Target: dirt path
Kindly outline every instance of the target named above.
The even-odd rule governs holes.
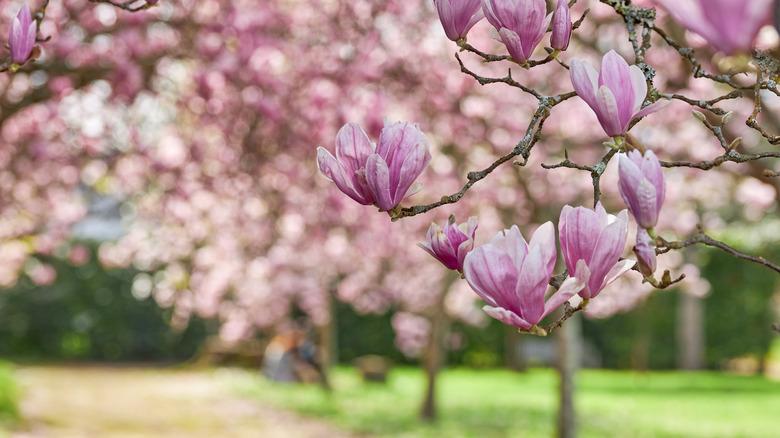
[[[339,430],[324,422],[262,405],[253,400],[233,396],[226,385],[211,372],[148,368],[85,366],[79,367],[47,366],[43,367],[21,367],[16,374],[24,393],[21,406],[24,422],[21,428],[12,434],[13,438],[150,437],[227,437],[298,438],[311,437],[346,438],[355,436]]]

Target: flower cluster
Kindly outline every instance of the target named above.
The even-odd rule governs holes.
[[[465,257],[464,274],[469,284],[479,296],[490,304],[483,309],[492,317],[525,330],[531,330],[546,316],[561,304],[577,294],[584,299],[589,300],[597,296],[604,288],[635,265],[633,260],[620,260],[627,239],[628,217],[626,210],[621,211],[617,217],[608,215],[599,202],[595,211],[582,207],[573,208],[567,205],[563,208],[558,224],[560,244],[566,266],[570,276],[546,302],[545,295],[555,267],[557,251],[553,224],[548,222],[539,227],[528,243],[524,240],[517,226],[498,233],[490,243],[478,247]]]
[[[570,77],[575,91],[593,110],[606,134],[617,139],[612,147],[630,152],[619,155],[619,191],[628,208],[610,216],[599,201],[593,210],[583,207],[564,206],[559,216],[557,244],[553,222],[543,223],[527,242],[516,224],[498,233],[489,243],[475,247],[475,236],[478,225],[476,216],[458,226],[453,215],[443,226],[431,223],[425,241],[417,244],[450,270],[460,272],[470,286],[487,304],[483,309],[491,317],[526,331],[542,333],[537,325],[557,307],[576,295],[583,299],[583,307],[606,287],[635,266],[644,276],[651,277],[656,267],[653,228],[657,222],[665,193],[664,178],[660,163],[652,151],[646,151],[627,133],[633,121],[660,109],[669,101],[658,101],[642,107],[649,95],[645,76],[638,66],[628,64],[616,51],[609,51],[602,59],[600,71],[577,59],[571,60]],[[336,157],[322,147],[318,148],[318,166],[323,175],[332,180],[342,192],[361,204],[373,204],[392,214],[403,199],[419,190],[416,179],[431,160],[427,138],[416,125],[406,123],[386,124],[375,147],[357,124],[348,123],[336,135]],[[555,54],[568,48],[572,27],[567,0],[558,0],[555,12],[546,15],[546,3],[542,0],[475,0],[435,0],[439,17],[448,38],[461,44],[471,28],[484,16],[493,27],[514,61],[522,63],[528,60],[548,29],[552,29],[550,42]],[[629,228],[629,211],[638,224],[634,249],[637,260],[623,259]],[[555,280],[553,275],[559,244],[566,268],[565,281]],[[549,284],[555,285],[557,290],[546,299]]]
[[[322,147],[318,148],[318,166],[322,174],[334,182],[340,190],[356,201],[364,205],[376,204],[383,211],[390,211],[396,208],[403,199],[417,192],[422,188],[421,184],[414,182],[431,161],[428,139],[415,123],[400,122],[386,125],[382,130],[377,145],[373,145],[363,130],[356,123],[349,123],[340,129],[336,138],[336,157]]]
[[[555,241],[554,226],[550,221],[537,228],[529,243],[525,241],[517,226],[498,233],[489,244],[481,245],[465,257],[464,273],[467,281],[474,291],[489,304],[482,309],[489,315],[505,323],[529,330],[560,305],[583,289],[584,283],[580,280],[573,278],[568,279],[555,294],[545,301],[545,294],[555,266],[557,255]]]
[[[454,41],[463,40],[471,28],[485,16],[497,33],[497,39],[505,45],[510,55],[516,62],[523,63],[529,59],[547,31],[552,20],[553,26],[550,41],[551,47],[559,51],[566,50],[571,34],[571,18],[567,0],[559,0],[554,12],[546,15],[546,4],[544,0],[435,0],[439,17],[448,38]]]

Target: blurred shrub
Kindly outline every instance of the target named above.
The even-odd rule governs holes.
[[[336,316],[339,356],[339,363],[350,364],[359,357],[367,355],[377,355],[389,358],[396,364],[411,362],[394,345],[395,334],[391,324],[392,312],[390,311],[378,315],[374,314],[368,314],[362,315],[358,313],[349,305],[339,301],[335,301]]]
[[[729,359],[749,355],[762,358],[768,354],[772,340],[776,335],[770,328],[775,319],[770,301],[778,281],[777,273],[756,264],[738,260],[721,250],[702,250],[702,277],[707,278],[711,285],[710,294],[704,299],[705,349],[706,366],[710,368],[722,368]],[[584,334],[595,343],[602,353],[604,366],[611,368],[633,368],[645,364],[652,369],[670,369],[676,366],[677,343],[675,330],[679,301],[678,290],[654,292],[644,305],[628,313],[617,315],[605,320],[584,320]],[[774,249],[763,255],[772,260],[780,259],[780,250]]]
[[[418,358],[407,358],[395,347],[395,335],[391,323],[393,310],[380,314],[360,314],[347,304],[335,301],[339,356],[339,363],[351,364],[354,359],[366,355],[379,355],[387,357],[397,364],[407,364],[418,363]],[[457,345],[450,345],[450,349],[447,353],[447,364],[452,365],[463,365],[475,367],[484,367],[499,366],[504,363],[505,347],[504,338],[506,330],[505,325],[491,318],[486,327],[476,327],[453,321],[449,327],[450,333],[458,340]]]
[[[706,358],[708,367],[722,367],[727,359],[748,355],[763,358],[767,356],[773,339],[777,334],[770,327],[776,321],[770,301],[778,282],[778,274],[757,264],[738,261],[721,251],[708,251],[709,261],[704,265],[703,276],[712,283],[712,293],[705,301],[707,344]],[[777,261],[780,257],[780,251],[776,250],[774,255],[764,254],[769,260]]]
[[[12,369],[10,365],[4,362],[0,362],[0,425],[8,424],[17,421],[19,417],[18,406],[18,389],[15,383]]]
[[[190,358],[205,338],[206,330],[204,321],[193,317],[186,329],[177,333],[169,327],[170,310],[159,308],[152,297],[132,291],[133,280],[140,272],[132,268],[116,269],[104,269],[96,260],[93,247],[90,260],[79,266],[72,266],[66,261],[51,257],[37,256],[42,262],[51,264],[57,271],[56,281],[46,287],[37,285],[23,275],[14,287],[0,292],[0,355],[25,360],[60,359],[124,361],[179,360]]]

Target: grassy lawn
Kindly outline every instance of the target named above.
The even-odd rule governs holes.
[[[18,390],[13,377],[13,369],[7,364],[0,360],[0,438],[4,435],[3,431],[15,423],[18,419]]]
[[[271,382],[254,374],[226,371],[225,376],[241,392],[274,405],[309,415],[327,418],[340,427],[377,436],[398,437],[552,437],[555,431],[557,377],[552,370],[536,369],[523,373],[495,370],[454,369],[445,371],[440,375],[438,396],[440,419],[436,425],[422,424],[416,417],[422,399],[425,380],[420,369],[398,368],[392,371],[387,384],[364,384],[356,372],[349,368],[336,368],[331,377],[335,391],[328,396],[319,387]],[[586,370],[579,373],[577,379],[579,391],[576,400],[582,437],[736,437],[755,438],[780,436],[780,383],[768,381],[762,377],[746,377],[710,372],[685,373],[679,372],[658,372],[646,373]]]

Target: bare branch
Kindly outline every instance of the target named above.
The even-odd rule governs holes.
[[[703,230],[700,224],[697,224],[697,235],[685,241],[675,241],[669,242],[659,236],[656,240],[657,247],[656,252],[662,254],[674,249],[681,249],[696,244],[704,244],[704,245],[718,248],[738,258],[760,264],[780,273],[780,267],[762,257],[757,257],[746,254],[739,251],[722,242],[716,240],[706,234]]]

